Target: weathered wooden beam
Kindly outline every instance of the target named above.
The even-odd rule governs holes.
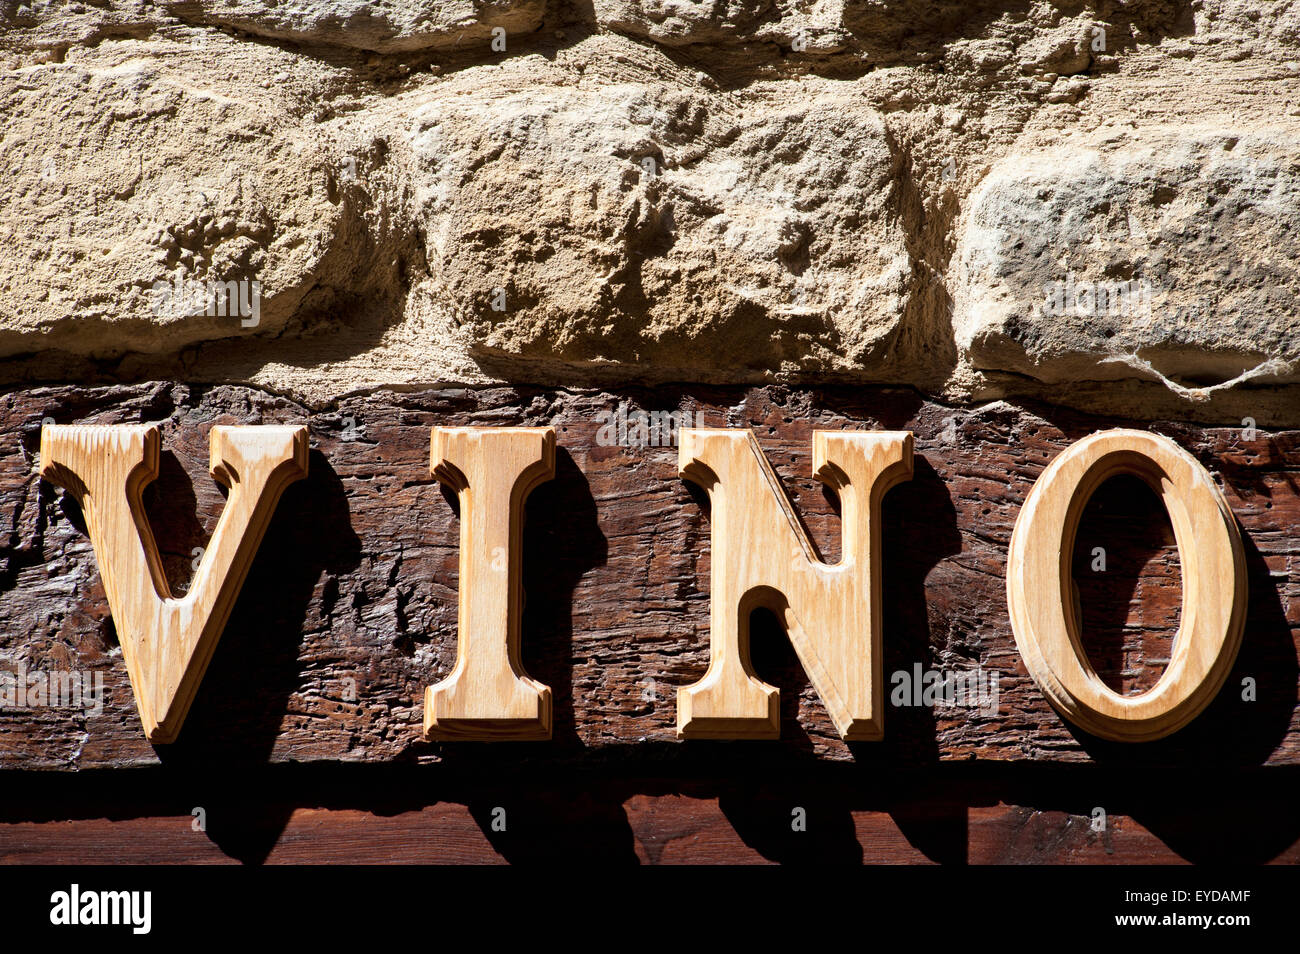
[[[873,428],[914,433],[914,475],[883,498],[882,654],[887,693],[897,673],[971,669],[1000,674],[996,707],[889,705],[881,742],[843,742],[772,617],[753,618],[754,667],[782,696],[780,741],[743,743],[759,761],[774,752],[884,766],[971,759],[1247,765],[1300,763],[1296,656],[1300,614],[1300,434],[1094,418],[1047,407],[948,408],[898,390],[688,387],[599,393],[501,388],[370,394],[318,412],[251,388],[154,385],[14,390],[0,406],[0,507],[10,531],[0,557],[0,655],[5,667],[103,674],[103,709],[97,713],[48,706],[0,710],[0,765],[9,768],[94,768],[201,759],[244,761],[450,761],[467,758],[465,744],[422,741],[423,690],[449,675],[455,663],[459,548],[457,502],[429,473],[429,434],[433,426],[551,426],[556,432],[556,476],[533,490],[525,509],[521,651],[524,671],[553,690],[553,739],[508,746],[509,758],[550,759],[582,751],[637,752],[636,758],[673,758],[680,748],[714,743],[676,740],[676,690],[699,679],[707,668],[710,562],[708,498],[678,476],[678,447],[634,445],[653,428],[610,426],[621,403],[651,411],[683,411],[706,427],[751,427],[817,546],[830,560],[839,556],[837,503],[811,475],[813,430]],[[1213,473],[1242,530],[1249,593],[1241,652],[1220,693],[1190,725],[1169,739],[1133,746],[1096,739],[1062,721],[1029,677],[1014,646],[1003,582],[1012,527],[1035,478],[1071,443],[1103,427],[1133,426],[1167,435]],[[143,496],[169,581],[182,592],[226,502],[205,468],[212,425],[306,425],[311,439],[309,476],[285,490],[177,743],[155,748],[143,737],[89,539],[75,501],[37,476],[39,431],[46,418],[55,423],[157,423],[161,433],[160,475]],[[1157,504],[1103,486],[1083,522],[1075,558],[1084,626],[1100,677],[1130,691],[1151,686],[1163,670],[1181,604],[1177,552]],[[1095,545],[1109,546],[1106,572],[1089,573],[1087,557]]]
[[[717,749],[673,760],[658,753],[653,763],[591,755],[560,763],[444,765],[278,765],[233,769],[203,765],[178,770],[173,766],[77,773],[10,772],[0,799],[0,863],[481,863],[503,861],[562,864],[817,862],[1022,864],[1219,862],[1233,864],[1300,861],[1300,816],[1295,811],[1300,771],[1291,767],[1214,770],[967,762],[885,773],[842,763],[745,758]]]

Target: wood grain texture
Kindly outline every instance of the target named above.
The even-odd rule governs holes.
[[[887,774],[828,761],[814,767],[753,759],[753,743],[744,743],[745,757],[711,754],[680,763],[671,774],[643,774],[634,764],[593,759],[548,766],[501,762],[468,772],[437,766],[316,765],[216,771],[163,768],[65,773],[9,772],[0,799],[0,863],[499,863],[597,866],[779,862],[800,864],[917,863],[971,864],[1300,863],[1300,819],[1294,811],[1300,776],[1288,767],[1219,771],[964,763]],[[792,827],[794,810],[801,809],[804,825]]]
[[[1017,521],[1010,546],[1007,575],[1007,597],[1016,642],[1028,670],[1049,700],[1071,723],[1109,740],[1139,742],[1163,738],[1187,725],[1222,690],[1240,647],[1247,600],[1247,577],[1243,548],[1235,517],[1204,466],[1166,437],[1129,429],[1107,429],[1080,440],[1055,459],[1035,484]],[[1136,695],[1123,695],[1103,683],[1085,655],[1078,590],[1073,581],[1072,557],[1084,508],[1107,479],[1126,474],[1141,478],[1156,492],[1171,521],[1182,564],[1182,604],[1168,668],[1154,686]]]
[[[707,491],[711,502],[710,663],[701,681],[677,690],[677,735],[682,738],[780,738],[779,690],[756,677],[749,656],[751,615],[761,607],[780,617],[803,669],[842,739],[877,740],[883,738],[885,698],[881,651],[881,500],[888,489],[912,475],[912,437],[907,432],[814,432],[812,470],[815,478],[837,493],[842,510],[842,556],[833,566],[825,562],[805,531],[751,429],[682,431],[679,458],[681,475]]]
[[[425,693],[424,732],[427,739],[472,741],[545,740],[552,736],[551,688],[527,676],[519,659],[523,605],[522,568],[524,504],[532,489],[555,476],[555,436],[553,428],[436,428],[432,429],[430,472],[458,494],[460,519],[457,655],[452,673]]]
[[[146,737],[157,744],[175,741],[284,488],[307,475],[307,434],[305,426],[211,427],[210,434],[211,477],[229,490],[230,496],[196,570],[191,590],[179,599],[172,594],[143,505],[142,492],[159,474],[160,436],[152,425],[51,426],[41,428],[41,477],[68,489],[82,510]]]
[[[904,391],[693,388],[586,392],[501,388],[370,394],[318,412],[249,388],[152,385],[15,390],[0,404],[0,509],[9,532],[0,556],[0,659],[4,668],[77,669],[103,674],[105,697],[99,714],[51,707],[0,710],[0,766],[10,769],[92,769],[179,763],[252,764],[291,762],[440,763],[470,771],[499,758],[551,761],[576,755],[674,764],[725,743],[676,739],[676,690],[702,679],[709,661],[710,514],[708,496],[678,475],[678,447],[600,443],[601,414],[620,405],[698,413],[706,427],[750,427],[825,560],[841,556],[839,504],[812,475],[813,431],[874,428],[915,434],[914,474],[882,500],[882,663],[885,676],[913,668],[1000,672],[1000,702],[992,713],[956,706],[890,706],[881,742],[844,742],[774,619],[760,610],[751,621],[753,671],[781,693],[779,741],[744,743],[744,758],[768,766],[777,755],[798,765],[830,761],[885,769],[956,761],[1231,766],[1300,764],[1296,658],[1300,611],[1300,432],[1203,428],[1190,423],[1114,421],[1038,406],[943,407]],[[1249,591],[1241,650],[1220,694],[1184,730],[1131,751],[1063,721],[1028,675],[1014,643],[1004,594],[1011,529],[1035,480],[1070,444],[1102,428],[1134,426],[1169,436],[1212,474],[1241,525]],[[80,508],[35,471],[41,421],[47,416],[62,424],[157,424],[162,438],[158,479],[142,495],[168,580],[177,592],[187,589],[193,548],[206,545],[226,502],[204,467],[213,425],[306,425],[312,444],[309,476],[284,491],[177,743],[155,748],[141,736],[121,650]],[[429,474],[429,433],[434,426],[554,427],[556,436],[555,478],[536,487],[525,505],[521,666],[553,692],[553,739],[496,753],[422,738],[424,690],[453,672],[457,651],[460,527],[455,498]],[[1075,561],[1087,654],[1102,681],[1127,693],[1155,684],[1166,666],[1182,600],[1177,549],[1158,502],[1135,509],[1108,484],[1099,489],[1080,524],[1078,548],[1110,542],[1111,571],[1095,575]],[[1247,677],[1258,683],[1254,702],[1241,698]]]

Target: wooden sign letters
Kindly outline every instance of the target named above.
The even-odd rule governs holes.
[[[1007,580],[1008,602],[1017,645],[1033,678],[1059,712],[1094,735],[1118,741],[1146,741],[1164,737],[1190,722],[1217,694],[1232,667],[1241,641],[1246,603],[1246,577],[1243,547],[1234,515],[1203,466],[1166,437],[1135,430],[1111,430],[1084,438],[1054,460],[1035,484],[1017,522],[1010,546]],[[1083,653],[1077,590],[1071,577],[1069,561],[1082,512],[1093,492],[1111,477],[1122,474],[1140,477],[1161,497],[1172,523],[1183,567],[1183,600],[1180,624],[1169,665],[1154,688],[1137,696],[1122,696],[1104,685]]]
[[[823,563],[751,430],[684,430],[679,450],[680,475],[707,490],[711,500],[712,571],[710,665],[702,680],[678,691],[678,737],[775,738],[779,735],[779,690],[760,681],[751,671],[748,656],[750,613],[761,606],[774,612],[782,621],[800,660],[840,734],[845,740],[878,740],[883,736],[880,585],[880,503],[887,489],[912,474],[912,438],[908,432],[815,432],[813,475],[839,493],[842,508],[843,558],[834,567]]]
[[[1188,724],[1222,688],[1242,640],[1246,598],[1245,560],[1235,517],[1209,475],[1193,457],[1162,436],[1135,430],[1110,430],[1083,439],[1053,461],[1036,483],[1017,521],[1008,556],[1007,597],[1016,643],[1034,680],[1065,719],[1100,737],[1137,742],[1161,738]],[[887,490],[912,476],[912,436],[909,432],[817,431],[813,443],[813,474],[839,496],[843,528],[842,559],[824,563],[751,430],[687,429],[680,431],[679,474],[710,495],[712,556],[709,666],[701,680],[677,691],[678,738],[776,738],[779,734],[779,691],[754,675],[748,656],[750,612],[763,606],[781,619],[801,664],[844,740],[880,740],[884,733],[880,508]],[[158,475],[160,435],[153,426],[48,426],[41,433],[41,475],[71,492],[82,508],[146,734],[156,744],[175,740],[283,489],[307,475],[307,428],[275,426],[213,427],[210,436],[211,474],[231,492],[188,594],[172,597],[141,500],[142,489]],[[458,496],[460,515],[458,644],[454,670],[425,693],[424,734],[438,740],[550,739],[552,690],[527,674],[520,660],[524,500],[555,473],[556,442],[553,428],[438,428],[431,433],[430,472]],[[1137,475],[1158,492],[1170,515],[1183,564],[1183,612],[1170,664],[1154,688],[1132,697],[1104,686],[1086,658],[1070,558],[1083,509],[1098,486],[1115,474]]]
[[[213,427],[210,434],[210,467],[213,478],[230,489],[228,501],[186,596],[173,598],[142,503],[142,490],[159,475],[160,435],[154,426],[45,426],[41,438],[42,476],[72,493],[82,508],[146,735],[158,744],[175,740],[281,494],[289,484],[307,475],[308,441],[306,427]]]
[[[457,661],[450,676],[426,691],[424,728],[427,739],[547,739],[551,738],[551,688],[526,676],[520,662],[520,629],[523,606],[521,555],[525,498],[537,485],[555,476],[555,435],[552,428],[434,428],[431,445],[431,472],[458,494],[460,503],[460,576]]]

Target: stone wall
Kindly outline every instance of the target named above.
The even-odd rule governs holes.
[[[1048,2],[642,2],[364,3],[347,0],[146,3],[4,2],[0,9],[0,249],[6,295],[0,303],[0,371],[8,381],[169,379],[249,382],[321,407],[365,388],[521,381],[565,385],[689,380],[722,383],[817,380],[905,383],[952,402],[1023,396],[1149,415],[1286,423],[1300,367],[1293,327],[1300,186],[1300,4],[1259,0]],[[152,288],[178,282],[259,281],[262,301],[256,326],[163,305]]]

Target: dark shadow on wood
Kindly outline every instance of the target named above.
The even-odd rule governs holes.
[[[1295,855],[1300,825],[1294,806],[1300,795],[1300,768],[1293,766],[1222,771],[985,763],[942,764],[883,776],[849,765],[779,758],[767,761],[746,743],[711,746],[648,745],[643,752],[603,751],[549,764],[485,765],[473,773],[438,765],[284,764],[234,767],[217,782],[203,766],[100,770],[68,775],[45,772],[9,772],[0,799],[0,862],[17,857],[53,863],[86,863],[87,851],[78,820],[157,820],[189,830],[197,793],[206,799],[208,838],[229,857],[254,863],[266,860],[294,812],[358,811],[391,818],[440,804],[464,806],[497,856],[519,864],[626,866],[663,857],[667,845],[695,846],[711,861],[753,861],[755,856],[791,864],[851,864],[884,859],[883,846],[858,842],[858,825],[874,826],[868,816],[888,814],[905,840],[932,860],[961,865],[973,856],[985,863],[1047,863],[1139,861],[1164,849],[1196,863],[1255,864]],[[447,828],[445,841],[428,837],[426,818],[413,814],[410,847],[396,846],[386,861],[446,860],[473,848],[462,828]],[[118,842],[96,844],[94,858],[111,857],[115,863],[172,861],[167,849],[127,827]],[[328,861],[373,856],[353,822],[317,817],[313,823],[329,840]],[[658,822],[639,811],[635,831],[625,807],[640,796],[686,795]],[[16,823],[49,824],[37,859],[3,827]],[[290,849],[302,856],[316,827],[296,830]],[[1096,809],[1105,811],[1106,825],[1094,827]],[[720,811],[735,839],[713,820]]]
[[[1178,624],[1182,593],[1178,554],[1170,521],[1159,496],[1140,478],[1126,475],[1108,479],[1093,495],[1082,514],[1072,556],[1072,573],[1077,589],[1077,612],[1087,656],[1102,682],[1115,692],[1132,695],[1152,689],[1166,668]],[[1130,622],[1135,599],[1145,600],[1137,625]]]
[[[1297,679],[1300,674],[1290,623],[1266,563],[1248,534],[1243,533],[1249,589],[1247,615],[1241,651],[1219,694],[1188,726],[1164,739],[1138,745],[1102,740],[1066,723],[1086,751],[1102,765],[1143,766],[1247,766],[1263,764],[1288,734],[1297,702]],[[1246,678],[1254,680],[1254,699],[1247,699]]]
[[[357,567],[361,543],[352,530],[347,498],[338,476],[322,453],[311,451],[307,478],[289,486],[282,496],[176,743],[155,748],[165,768],[183,770],[193,782],[192,806],[206,809],[208,836],[232,856],[244,861],[261,861],[272,848],[289,815],[271,816],[257,793],[229,781],[232,766],[267,763],[287,713],[288,700],[301,686],[299,651],[310,601],[323,575],[345,574]]]

